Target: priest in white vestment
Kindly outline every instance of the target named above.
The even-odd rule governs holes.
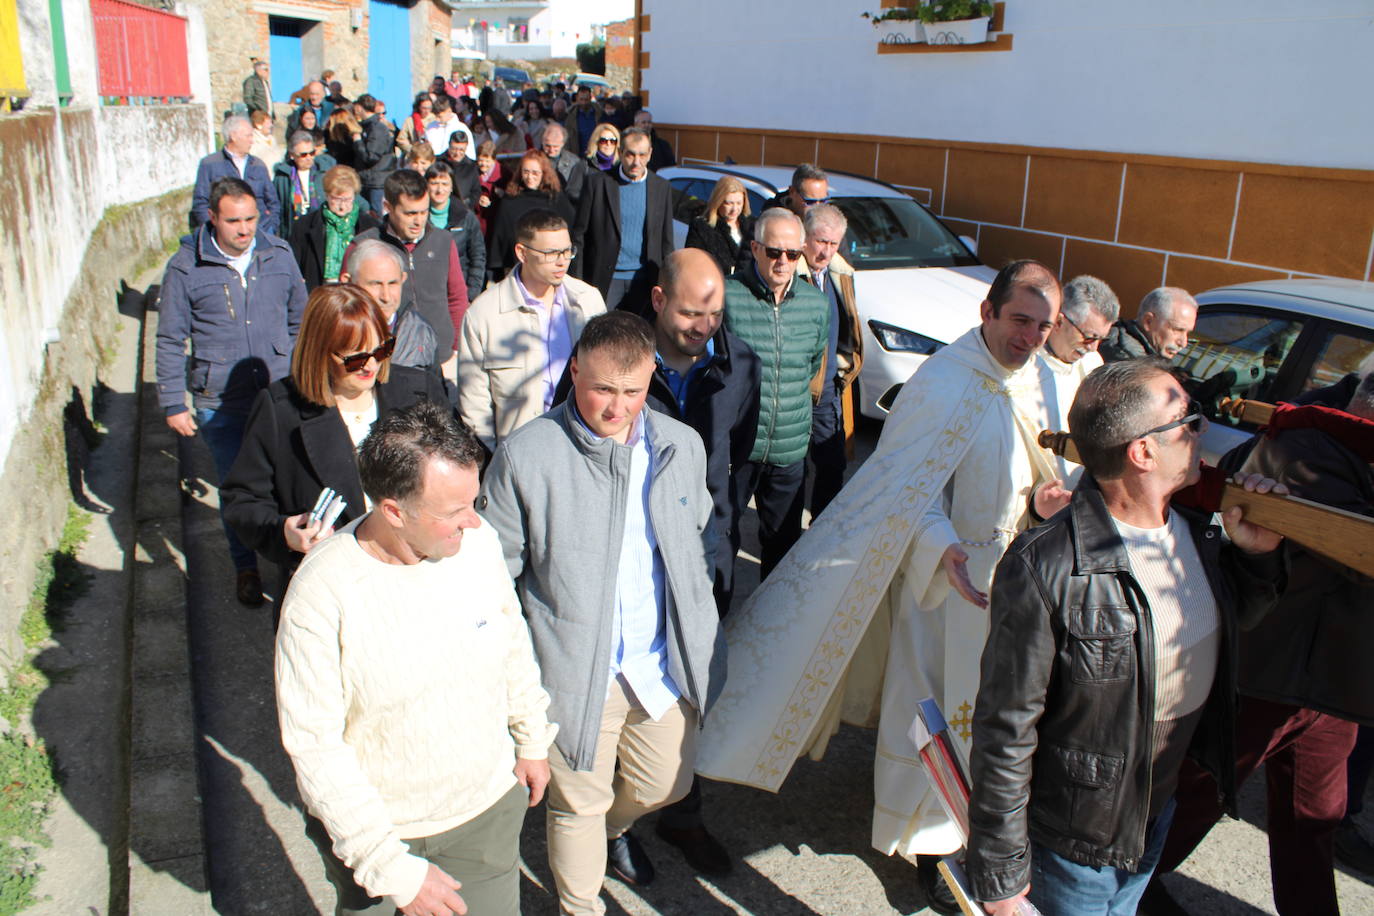
[[[1044,265],[1021,260],[1001,270],[981,308],[982,323],[926,360],[900,392],[875,452],[745,605],[725,620],[732,664],[729,677],[701,738],[697,770],[706,777],[777,790],[798,755],[829,738],[839,718],[863,721],[869,705],[851,688],[882,683],[872,843],[885,853],[949,853],[961,845],[959,835],[938,804],[907,735],[920,699],[934,695],[967,753],[971,713],[979,681],[979,662],[987,631],[986,597],[997,560],[1027,522],[1031,500],[1043,518],[1067,502],[1048,454],[1034,440],[1042,427],[1040,378],[1034,358],[1054,326],[1060,303],[1059,283]],[[848,692],[838,690],[857,651]]]
[[[1119,299],[1104,281],[1089,275],[1079,275],[1064,285],[1060,312],[1054,328],[1036,359],[1042,390],[1042,428],[1053,431],[1067,431],[1069,410],[1080,383],[1090,373],[1104,362],[1097,349],[1120,316]],[[1082,473],[1081,465],[1055,455],[1056,473],[1071,490]]]

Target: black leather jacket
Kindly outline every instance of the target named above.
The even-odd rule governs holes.
[[[982,658],[981,679],[973,723],[968,871],[978,900],[1000,900],[1019,892],[1030,880],[1030,839],[1077,863],[1135,871],[1142,853],[1150,805],[1155,704],[1151,612],[1096,483],[1086,474],[1067,508],[1015,540],[997,567],[990,600],[990,632]],[[1246,555],[1228,543],[1207,514],[1176,507],[1188,523],[1221,616],[1221,648],[1215,682],[1188,752],[1217,777],[1227,809],[1234,811],[1235,638],[1238,615],[1258,616],[1273,606],[1283,574],[1283,549],[1261,556]]]

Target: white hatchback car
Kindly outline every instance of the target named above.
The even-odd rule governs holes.
[[[1319,389],[1330,388],[1330,397],[1348,402],[1349,394],[1336,387],[1357,371],[1374,369],[1374,284],[1349,280],[1307,279],[1247,283],[1214,289],[1198,295],[1198,318],[1188,346],[1173,362],[1191,377],[1209,424],[1202,441],[1203,457],[1210,463],[1252,436],[1259,427],[1221,414],[1217,407],[1222,399],[1232,397],[1274,402],[1300,400]]]
[[[869,179],[829,171],[830,202],[843,211],[849,224],[840,252],[855,271],[856,303],[863,328],[864,361],[858,381],[858,402],[863,415],[883,419],[900,389],[925,358],[979,323],[979,307],[996,272],[979,262],[971,241],[956,236],[922,205],[895,187]],[[708,163],[672,166],[658,172],[677,190],[704,203],[720,177],[733,176],[745,185],[752,214],[757,215],[768,200],[790,187],[791,167]],[[676,247],[683,246],[688,226],[680,221],[674,224]]]

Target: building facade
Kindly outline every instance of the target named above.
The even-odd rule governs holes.
[[[682,157],[784,165],[808,161],[899,185],[978,243],[980,256],[993,266],[1015,257],[1037,257],[1069,277],[1084,272],[1104,277],[1116,288],[1129,315],[1144,292],[1163,283],[1199,290],[1229,282],[1308,275],[1374,279],[1374,122],[1366,90],[1374,79],[1374,23],[1359,0],[1312,0],[1298,18],[1250,0],[1106,5],[1079,0],[1010,0],[998,4],[990,43],[970,46],[882,45],[876,28],[859,14],[874,4],[797,0],[781,19],[768,7],[717,0],[640,0],[640,80],[662,133]],[[790,100],[770,105],[748,86],[794,86]],[[726,68],[701,67],[703,53],[733,62]]]
[[[606,22],[627,16],[632,8],[631,0],[455,0],[453,41],[455,52],[471,51],[485,58],[536,61],[558,58],[575,58],[577,45],[607,38]]]
[[[289,96],[328,68],[350,99],[367,91],[385,102],[389,118],[397,121],[410,111],[414,94],[429,85],[436,74],[449,74],[452,8],[443,0],[185,0],[201,8],[209,31],[211,89],[214,111],[224,113],[241,101],[242,82],[251,72],[253,59],[266,59],[270,65],[273,100],[284,115]]]

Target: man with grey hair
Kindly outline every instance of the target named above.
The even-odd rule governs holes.
[[[857,311],[853,270],[838,252],[847,230],[847,220],[840,209],[826,202],[807,209],[804,216],[804,261],[798,266],[798,275],[817,288],[828,301],[829,333],[824,365],[812,382],[813,410],[808,462],[812,470],[812,483],[809,507],[812,519],[819,515],[843,486],[847,458],[846,441],[854,421],[852,400],[847,395],[850,384],[858,375],[862,360],[861,324]]]
[[[987,636],[987,592],[1000,553],[1034,517],[1049,517],[1057,507],[1045,490],[1056,474],[1035,438],[1041,426],[1030,399],[1040,391],[1033,358],[1052,329],[1062,296],[1053,271],[1036,261],[1014,261],[999,271],[980,307],[981,323],[928,358],[902,387],[876,448],[773,572],[731,616],[731,673],[721,700],[725,727],[706,726],[697,770],[703,776],[776,790],[795,759],[805,753],[818,758],[841,721],[878,728],[871,843],[882,853],[918,857],[919,878],[930,893],[940,886],[934,857],[958,848],[959,836],[922,768],[910,730],[922,700],[934,696],[950,718],[956,738],[967,748],[969,715],[977,685],[977,664]],[[759,222],[779,217],[795,221],[788,210],[767,209]],[[773,394],[765,380],[763,403],[767,411]],[[765,372],[776,357],[762,354]]]
[[[1101,343],[1100,352],[1106,363],[1146,356],[1157,356],[1171,360],[1188,345],[1188,337],[1197,322],[1197,303],[1187,291],[1176,287],[1160,287],[1149,292],[1141,302],[1135,319],[1115,322],[1106,340]]]
[[[282,743],[292,762],[307,815],[306,833],[319,849],[341,913],[404,913],[410,916],[465,913],[513,916],[519,913],[519,838],[526,811],[539,804],[549,780],[549,749],[559,728],[548,720],[549,696],[542,686],[529,632],[494,528],[478,514],[481,445],[443,406],[422,402],[379,418],[358,451],[358,476],[372,510],[311,549],[287,590],[275,647],[276,695]]]
[[[1089,275],[1081,275],[1064,284],[1061,311],[1045,345],[1037,355],[1042,397],[1043,429],[1066,431],[1069,409],[1081,381],[1104,361],[1097,351],[1119,317],[1120,308],[1118,298],[1104,281]],[[1055,457],[1061,478],[1070,488],[1081,472],[1081,466],[1060,457]]]
[[[246,182],[253,191],[258,203],[260,217],[257,229],[270,235],[276,235],[281,207],[266,164],[261,159],[250,154],[254,133],[250,119],[241,115],[229,115],[222,124],[223,146],[221,150],[203,157],[198,166],[189,221],[193,231],[208,220],[211,187],[219,178],[232,177]]]
[[[1174,792],[1181,762],[1192,753],[1223,774],[1221,792],[1234,805],[1232,729],[1235,722],[1233,648],[1240,616],[1261,616],[1275,603],[1285,570],[1279,535],[1244,521],[1239,506],[1224,512],[1225,539],[1209,513],[1171,504],[1173,495],[1200,480],[1200,436],[1207,422],[1162,358],[1121,361],[1100,368],[1083,381],[1072,407],[1069,426],[1087,471],[1067,510],[1017,537],[997,565],[989,603],[989,628],[973,715],[967,870],[973,895],[992,916],[1011,916],[1025,896],[1044,913],[1134,913],[1160,855],[1175,811]],[[1255,473],[1244,479],[1245,488],[1266,493],[1276,484]]]
[[[371,294],[385,314],[396,340],[391,360],[392,364],[434,371],[442,376],[437,359],[437,338],[432,326],[415,308],[413,297],[404,297],[406,275],[404,259],[395,246],[376,238],[369,238],[358,242],[350,248],[339,278],[340,282],[355,284]]]
[[[764,210],[756,222],[752,265],[741,268],[726,282],[725,327],[756,351],[762,363],[761,405],[754,446],[747,464],[735,468],[739,512],[754,498],[759,520],[761,578],[767,576],[801,535],[805,464],[811,435],[813,398],[812,383],[824,367],[830,323],[827,300],[813,285],[797,281],[797,267],[803,256],[804,232],[801,220],[789,210],[781,207]],[[738,549],[738,525],[732,533]]]
[[[255,111],[264,111],[270,115],[272,110],[271,86],[269,76],[269,65],[267,61],[254,59],[252,72],[243,82],[242,91],[243,101],[249,116]]]
[[[556,119],[546,126],[541,136],[541,149],[551,160],[563,184],[563,193],[574,207],[579,204],[588,173],[587,160],[566,147],[568,131],[559,120]]]

